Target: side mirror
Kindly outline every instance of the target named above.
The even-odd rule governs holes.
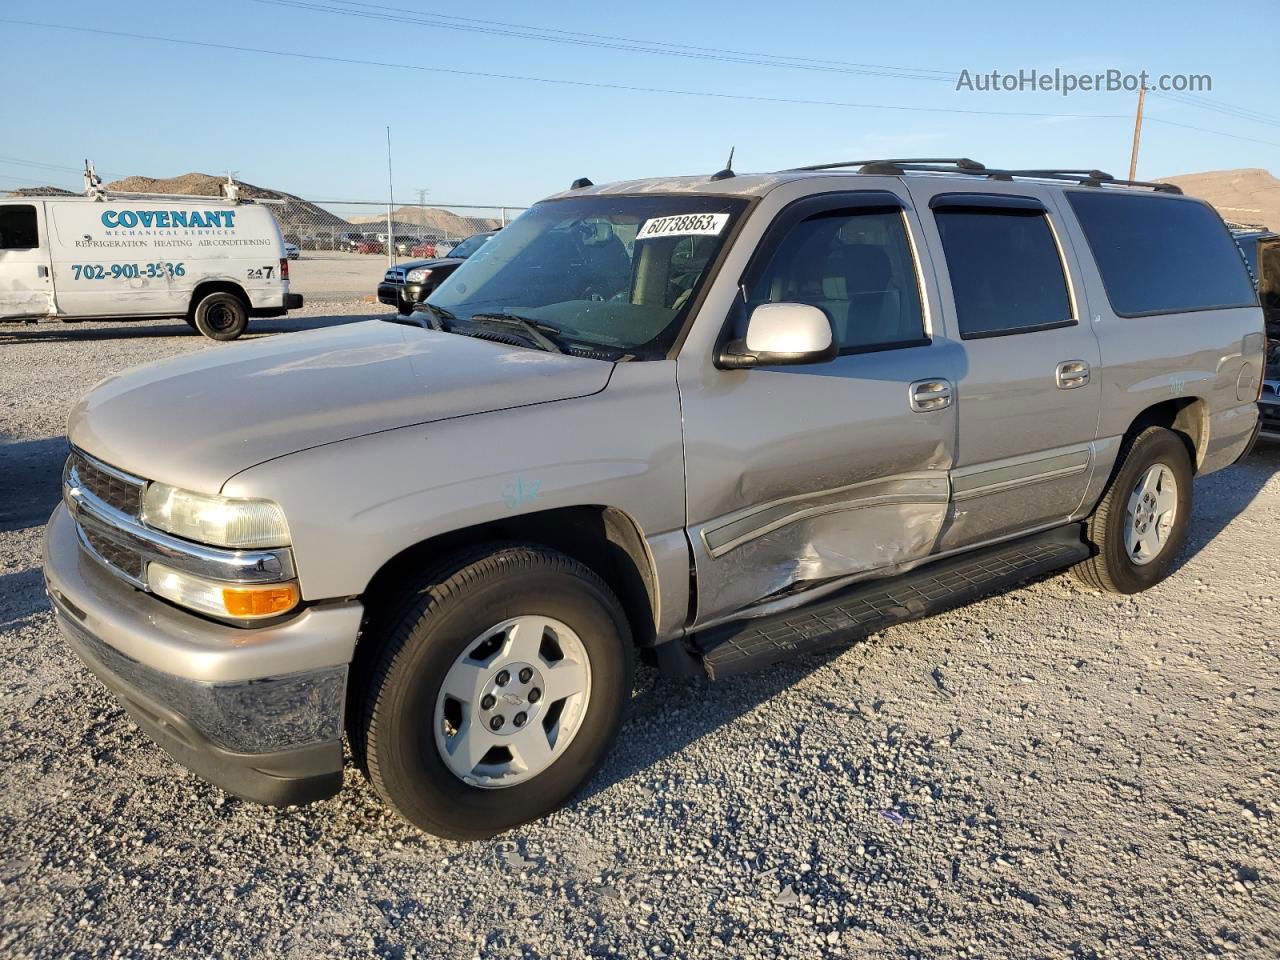
[[[838,348],[830,320],[822,310],[808,304],[784,302],[762,304],[754,309],[749,318],[745,337],[726,344],[717,359],[717,365],[723,368],[738,369],[758,366],[811,364],[829,361],[837,356]]]

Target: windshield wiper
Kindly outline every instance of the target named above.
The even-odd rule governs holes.
[[[424,301],[418,304],[416,312],[425,312],[428,317],[428,322],[431,329],[441,332],[449,332],[456,318],[453,314],[443,308],[434,306]]]
[[[381,317],[384,321],[427,328],[441,332],[450,332],[456,320],[455,316],[444,308],[434,307],[424,302],[417,305],[418,309],[412,314],[406,315],[398,313]],[[417,316],[421,313],[425,313],[428,317],[425,323]]]
[[[472,322],[517,328],[536,346],[548,352],[566,354],[570,351],[563,341],[560,329],[545,322],[507,313],[475,313],[469,318]]]

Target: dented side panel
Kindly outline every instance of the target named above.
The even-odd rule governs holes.
[[[41,201],[24,200],[20,202],[3,204],[7,208],[21,208],[24,212],[29,209],[35,216],[37,245],[26,248],[15,248],[12,244],[16,238],[20,243],[22,231],[14,230],[11,237],[0,237],[0,310],[0,319],[44,318],[54,316],[57,311],[51,272],[50,251],[45,206]]]

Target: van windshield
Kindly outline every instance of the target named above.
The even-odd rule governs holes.
[[[434,292],[426,302],[460,323],[495,315],[512,315],[555,328],[560,339],[572,347],[601,350],[638,359],[661,359],[675,340],[721,249],[747,204],[743,199],[688,195],[596,196],[547,201],[537,204],[491,238]]]

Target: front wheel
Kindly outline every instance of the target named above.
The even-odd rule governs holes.
[[[1122,454],[1123,459],[1106,492],[1087,524],[1087,535],[1097,554],[1073,568],[1078,577],[1089,585],[1111,592],[1133,594],[1155,585],[1169,574],[1187,535],[1193,500],[1193,476],[1190,456],[1182,439],[1167,428],[1150,427],[1136,437]]]
[[[203,335],[213,340],[228,341],[236,339],[244,333],[248,324],[248,308],[242,299],[234,294],[226,292],[214,292],[202,298],[193,311],[192,316],[195,328]]]
[[[356,677],[350,735],[354,752],[379,796],[405,819],[431,833],[451,839],[481,839],[547,814],[566,802],[595,772],[617,734],[631,689],[632,645],[628,622],[612,590],[588,568],[561,553],[531,545],[493,547],[462,558],[428,577],[404,597],[397,613],[371,625],[364,641],[376,646],[362,677]]]

